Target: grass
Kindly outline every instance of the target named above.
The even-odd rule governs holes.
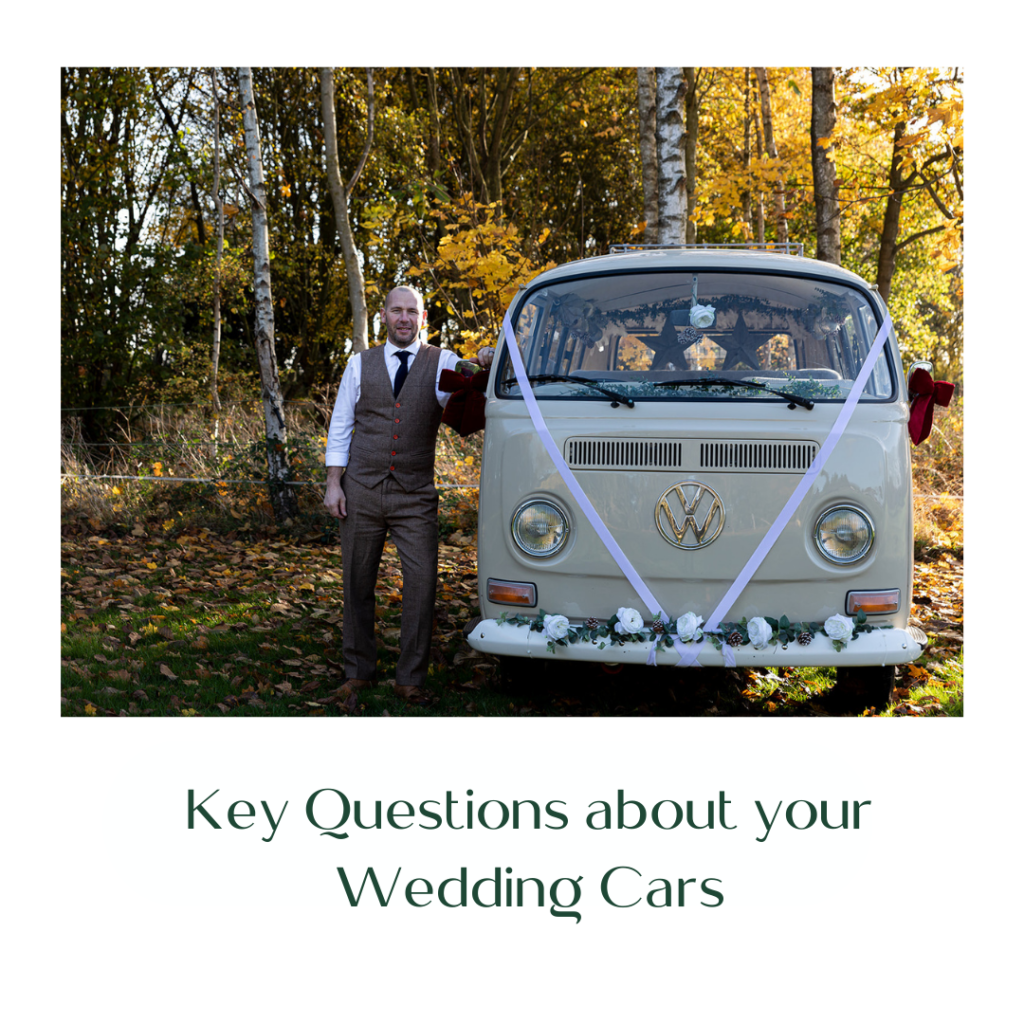
[[[340,646],[341,566],[331,523],[300,533],[238,526],[224,534],[172,517],[93,532],[88,518],[80,532],[69,530],[62,544],[62,705],[65,714],[326,714],[336,703],[334,692],[343,680]],[[445,543],[439,587],[444,609],[438,609],[436,664],[453,662],[462,641],[461,627],[472,613],[475,559],[462,548]],[[400,573],[392,544],[385,553],[377,610],[384,678],[393,672],[401,604]],[[462,491],[445,493],[446,540],[471,523],[464,518],[470,502]],[[369,695],[383,712],[400,704],[382,689]],[[470,681],[472,668],[446,673],[446,682]]]
[[[940,662],[931,659],[927,653],[919,662],[907,667],[901,677],[908,684],[898,692],[899,700],[883,713],[887,717],[906,715],[933,717],[963,717],[963,655],[962,650],[957,655]]]

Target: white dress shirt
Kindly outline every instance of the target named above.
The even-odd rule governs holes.
[[[347,466],[355,419],[355,408],[361,393],[361,353],[356,353],[349,359],[340,384],[329,427],[325,460],[325,466]],[[404,351],[411,353],[407,363],[410,372],[422,342],[417,341],[403,350],[387,341],[385,345],[385,363],[392,385],[401,362],[397,357],[397,352]],[[435,393],[439,404],[444,407],[450,397],[450,393],[440,391],[437,386],[442,369],[454,370],[460,358],[455,352],[442,349],[438,361]]]

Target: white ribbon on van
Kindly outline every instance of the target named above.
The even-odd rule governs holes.
[[[891,317],[887,314],[856,379],[825,441],[785,505],[725,595],[711,614],[705,629],[710,631],[716,629],[722,617],[735,602],[789,521],[817,478],[845,430],[892,327]]]
[[[525,404],[538,435],[559,473],[587,519],[595,530],[618,566],[649,610],[652,617],[658,616],[663,610],[606,526],[565,461],[547,427],[528,379],[527,372],[512,329],[508,312],[503,321],[505,339]],[[652,644],[647,663],[654,666],[656,659],[655,644]],[[684,651],[677,639],[672,640],[682,659]]]
[[[757,547],[704,626],[704,633],[716,631],[722,617],[736,601],[812,486],[845,430],[892,327],[891,317],[887,314],[875,338],[859,373],[825,441],[794,491]],[[502,323],[505,339],[525,404],[538,435],[566,485],[618,566],[650,611],[652,617],[661,614],[663,610],[609,531],[565,461],[547,427],[532,389],[512,327],[508,311]],[[678,665],[684,667],[699,666],[698,658],[707,640],[686,647],[673,635],[673,645],[680,657]],[[736,665],[733,649],[723,642],[723,654],[727,667]],[[646,663],[655,665],[656,649],[653,643]]]

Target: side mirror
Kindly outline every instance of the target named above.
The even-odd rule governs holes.
[[[933,371],[933,363],[929,360],[917,360],[911,364],[906,373],[906,380],[908,383],[908,394],[909,392],[909,381],[915,371],[920,368],[926,370],[930,375]]]

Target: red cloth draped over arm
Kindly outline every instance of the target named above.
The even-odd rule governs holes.
[[[439,385],[440,390],[451,393],[451,397],[446,405],[441,421],[450,426],[464,437],[483,428],[485,423],[485,392],[489,376],[489,370],[482,370],[471,376],[466,376],[456,371],[446,369],[441,371]]]

